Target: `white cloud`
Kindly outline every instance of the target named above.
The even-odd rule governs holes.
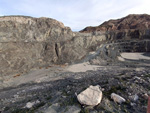
[[[98,25],[107,20],[111,19],[120,18],[129,14],[133,14],[133,13],[137,14],[142,13],[146,13],[150,14],[150,1],[148,0],[98,0],[12,0],[1,0],[0,3],[0,15],[2,11],[4,15],[25,15],[30,16],[39,17],[43,16],[53,18],[62,22],[67,26],[71,27],[74,30],[80,30],[87,26],[91,25],[94,26]]]

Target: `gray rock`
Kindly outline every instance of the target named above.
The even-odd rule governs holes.
[[[62,108],[61,107],[58,103],[54,103],[56,104],[53,104],[44,111],[44,113],[79,113],[81,109],[79,107],[72,105],[74,106],[66,106]]]
[[[49,107],[47,107],[49,108],[45,110],[44,113],[58,113],[60,106],[57,102],[56,104],[54,104]]]
[[[112,99],[116,102],[120,104],[123,102],[127,101],[122,97],[114,93],[112,93],[111,96]]]
[[[133,100],[131,101],[136,102],[139,98],[139,97],[136,93],[135,95],[129,96],[130,100]]]
[[[135,103],[130,103],[131,106],[135,106],[137,104]]]
[[[65,113],[80,113],[81,110],[82,109],[76,106],[68,106],[67,109],[69,110],[65,111],[63,112]]]
[[[31,107],[35,104],[33,103],[29,102],[26,104],[26,108],[33,108]]]
[[[136,93],[134,96],[134,101],[136,101],[140,98],[139,97]]]
[[[78,101],[82,104],[94,106],[97,105],[101,102],[102,96],[102,91],[100,89],[98,85],[97,86],[93,86],[91,85],[90,87],[80,93],[77,97]]]
[[[35,68],[39,68],[45,66],[47,66],[53,64],[60,64],[71,63],[80,60],[85,56],[91,51],[91,47],[96,49],[98,42],[102,39],[100,38],[96,38],[99,36],[92,36],[91,34],[73,33],[69,27],[66,27],[60,22],[50,18],[35,18],[23,16],[7,16],[5,17],[0,17],[0,73],[2,76],[5,75],[20,75],[29,71]],[[100,37],[105,37],[105,35],[104,35]]]

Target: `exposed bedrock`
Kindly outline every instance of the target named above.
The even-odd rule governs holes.
[[[37,68],[44,66],[48,66],[52,64],[57,64],[72,63],[81,59],[84,58],[89,51],[91,51],[95,50],[96,46],[94,46],[98,44],[102,41],[100,40],[105,40],[105,36],[104,35],[100,36],[94,36],[90,34],[86,34],[76,33],[72,32],[70,28],[69,27],[65,27],[62,23],[50,18],[37,18],[18,16],[13,16],[9,17],[0,17],[0,74],[2,75],[6,75],[21,74],[25,72],[28,72],[30,69]]]
[[[117,32],[115,31],[124,31],[139,30],[149,29],[150,27],[150,15],[144,14],[133,14],[129,15],[120,19],[118,19],[106,21],[100,25],[95,27],[90,27],[92,26],[87,27],[80,31],[81,32],[87,33],[94,32],[104,32],[108,31],[107,32],[113,31]]]
[[[125,41],[120,40],[120,41],[112,43],[106,44],[103,46],[103,51],[101,51],[101,53],[100,57],[104,56],[105,53],[105,56],[108,56],[103,58],[107,59],[109,59],[107,58],[114,60],[121,54],[119,53],[126,52],[143,52],[147,53],[145,52],[150,52],[150,40],[125,40],[127,41],[123,40]]]
[[[131,52],[150,52],[150,31],[148,27],[145,27],[141,29],[132,29],[120,31],[118,30],[114,31],[114,30],[102,32],[100,31],[85,33],[72,32],[70,28],[63,25],[64,24],[53,19],[47,18],[36,18],[20,16],[8,16],[6,17],[0,17],[0,75],[8,75],[21,74],[27,72],[32,69],[37,68],[44,66],[48,66],[54,64],[58,64],[73,63],[82,61],[86,59],[86,57],[89,61],[91,57],[87,57],[91,51],[98,51],[94,56],[99,56],[105,59],[109,59],[114,58],[122,51]]]

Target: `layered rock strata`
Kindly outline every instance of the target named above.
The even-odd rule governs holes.
[[[70,28],[65,26],[60,22],[56,20],[48,18],[35,18],[23,16],[8,16],[0,17],[0,75],[8,75],[21,74],[27,72],[32,69],[47,66],[54,64],[58,64],[73,63],[77,62],[84,61],[90,52],[94,51],[98,51],[97,55],[105,59],[112,58],[116,58],[119,53],[123,51],[136,52],[150,52],[150,32],[149,27],[150,27],[149,23],[150,15],[130,15],[126,17],[121,19],[108,21],[97,27],[86,28],[80,32],[72,32]]]

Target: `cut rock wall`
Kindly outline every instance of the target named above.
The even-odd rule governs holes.
[[[6,75],[10,75],[19,74],[25,73],[32,69],[50,65],[54,64],[58,64],[73,63],[83,61],[90,52],[99,50],[103,44],[104,45],[98,55],[107,59],[106,55],[110,58],[115,58],[121,51],[138,52],[150,52],[150,30],[147,28],[139,29],[130,29],[121,31],[117,30],[107,31],[98,31],[86,33],[72,32],[70,28],[63,25],[64,24],[53,19],[47,18],[36,18],[21,16],[8,16],[6,17],[0,17],[0,76]],[[134,42],[133,40],[138,41],[138,43]]]

